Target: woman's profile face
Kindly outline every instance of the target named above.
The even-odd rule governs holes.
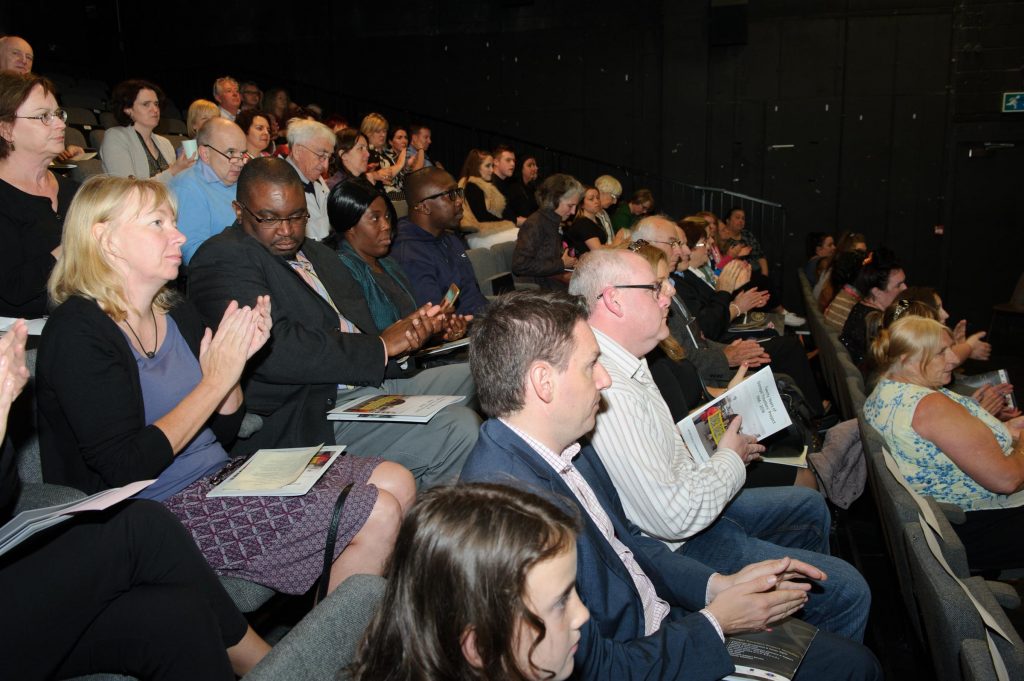
[[[355,226],[345,232],[345,237],[356,252],[362,257],[381,258],[386,256],[391,244],[391,229],[390,218],[385,200],[379,196],[373,201]]]
[[[375,149],[381,149],[384,145],[387,134],[387,129],[381,129],[375,131],[369,132],[367,136],[370,145]]]
[[[521,169],[523,181],[525,183],[529,183],[535,181],[539,173],[538,165],[536,159],[531,157],[526,159],[523,164]]]
[[[36,85],[29,93],[25,100],[16,110],[16,117],[12,124],[4,124],[5,129],[10,131],[4,136],[13,143],[15,150],[52,157],[64,152],[66,123],[54,115],[48,126],[40,120],[23,117],[41,115],[46,112],[53,112],[59,108],[55,96],[51,93],[44,93],[42,86]]]
[[[255,116],[252,121],[247,134],[247,145],[249,149],[258,152],[264,151],[269,144],[270,138],[270,129],[269,122],[262,116]]]
[[[575,213],[580,199],[579,194],[571,194],[560,199],[554,211],[563,221]]]
[[[589,611],[579,598],[575,588],[577,562],[574,542],[569,549],[532,567],[527,573],[524,606],[544,622],[545,634],[543,639],[537,641],[538,632],[524,620],[520,620],[515,645],[517,666],[529,678],[558,680],[566,679],[573,671],[574,657],[580,639],[580,629],[590,616]],[[536,642],[536,647],[530,652]]]
[[[953,343],[952,337],[948,333],[944,335],[942,351],[935,355],[921,370],[922,384],[928,387],[937,388],[948,384],[951,379],[952,371],[959,365],[959,357],[952,351]]]
[[[360,176],[366,173],[368,163],[369,155],[368,143],[365,137],[361,135],[357,137],[355,145],[348,151],[340,154],[340,158],[343,164],[350,174],[354,176]]]
[[[935,298],[935,303],[934,305],[938,315],[938,321],[945,325],[949,318],[950,318],[950,314],[944,309],[943,302],[940,296],[936,295]]]
[[[585,193],[582,200],[583,210],[589,215],[594,216],[601,209],[600,194],[597,189],[588,189]]]
[[[137,214],[138,197],[133,201],[129,199],[121,217],[109,223],[111,231],[105,250],[110,261],[125,276],[127,288],[132,291],[136,286],[153,284],[162,285],[176,278],[182,261],[181,247],[187,239],[177,228],[174,214],[169,204],[146,207]]]
[[[480,164],[479,171],[480,177],[484,180],[489,182],[493,179],[494,165],[493,156],[488,155],[483,157]]]
[[[408,135],[407,131],[401,128],[395,130],[391,140],[391,146],[398,152],[400,152],[408,147]]]

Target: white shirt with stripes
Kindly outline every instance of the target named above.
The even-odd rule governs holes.
[[[745,465],[738,454],[727,448],[719,448],[711,458],[696,461],[682,438],[667,406],[652,378],[646,359],[638,358],[598,329],[593,329],[601,350],[600,360],[612,379],[612,385],[604,391],[602,408],[599,412],[591,443],[605,466],[621,498],[627,517],[647,534],[661,540],[674,550],[683,544],[685,539],[708,527],[741,488],[745,480]]]

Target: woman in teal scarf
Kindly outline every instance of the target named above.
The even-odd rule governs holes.
[[[416,310],[416,305],[408,279],[397,262],[387,256],[391,244],[393,217],[394,213],[386,198],[365,180],[354,178],[340,183],[333,188],[328,198],[327,212],[332,226],[337,236],[339,257],[363,291],[371,314],[378,329],[384,329]],[[446,314],[443,341],[457,340],[466,334],[467,319],[463,315]]]

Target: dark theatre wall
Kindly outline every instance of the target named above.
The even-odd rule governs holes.
[[[753,0],[589,2],[397,0],[390,2],[306,2],[268,15],[260,4],[227,0],[217,3],[182,2],[153,16],[140,3],[120,3],[120,35],[114,3],[66,3],[57,26],[53,3],[20,3],[0,10],[0,28],[23,33],[36,45],[38,67],[105,76],[145,74],[163,85],[180,104],[207,92],[214,75],[254,76],[264,86],[286,83],[301,102],[315,99],[355,115],[373,104],[385,111],[408,110],[484,130],[499,131],[557,149],[693,183],[717,186],[783,203],[787,207],[789,239],[765,245],[787,265],[787,301],[796,302],[795,269],[803,260],[803,236],[807,231],[852,228],[866,233],[871,244],[887,243],[904,257],[911,282],[937,285],[955,315],[966,315],[975,326],[987,326],[990,303],[1007,299],[1021,271],[1024,115],[998,114],[1000,91],[1024,89],[1024,3],[1007,1],[849,0]],[[437,138],[434,151],[457,169],[464,149]],[[87,60],[82,58],[82,35],[90,36]],[[192,37],[168,40],[187,25]],[[698,206],[668,205],[678,215]]]

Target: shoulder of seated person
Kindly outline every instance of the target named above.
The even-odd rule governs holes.
[[[962,405],[941,392],[934,391],[919,400],[913,419],[923,419],[937,424],[944,420],[970,414]]]

